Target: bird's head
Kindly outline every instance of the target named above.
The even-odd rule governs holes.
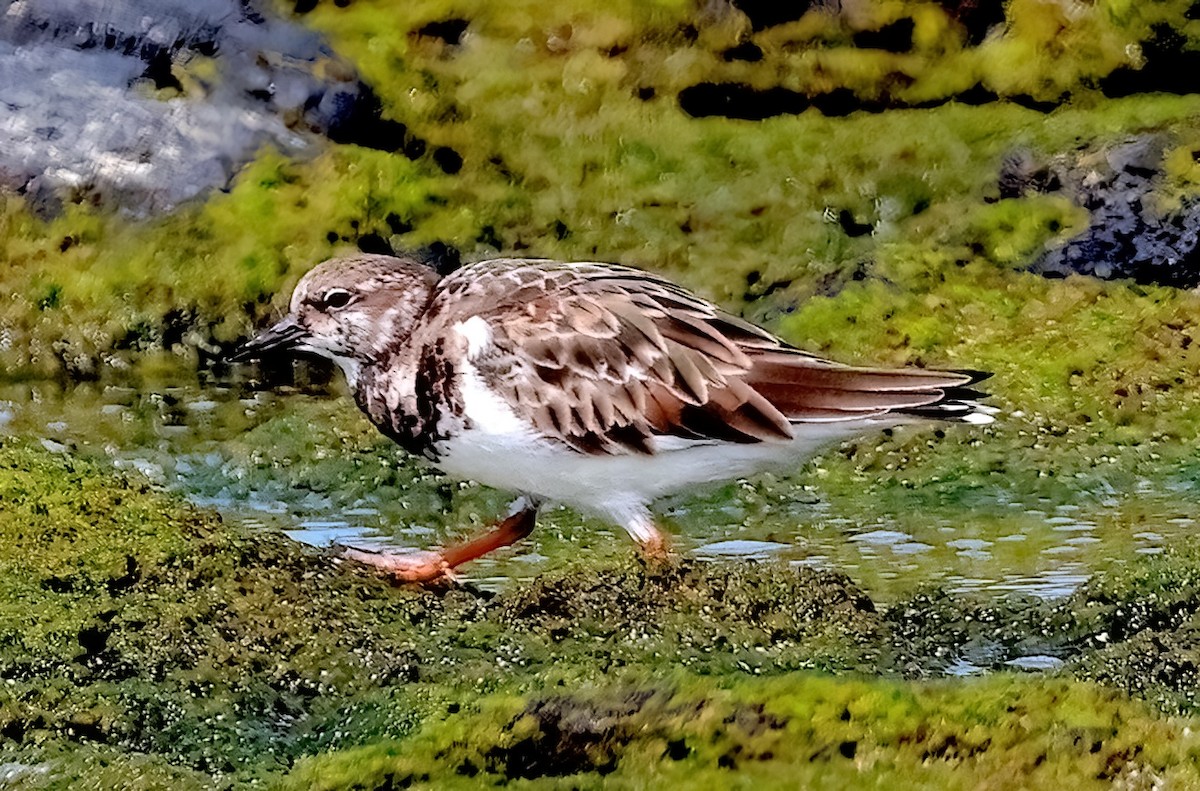
[[[328,260],[317,265],[298,282],[292,294],[289,313],[285,317],[238,348],[229,360],[234,361],[253,359],[274,351],[306,352],[330,359],[342,369],[353,387],[362,367],[385,358],[390,351],[406,339],[428,304],[438,277],[432,268],[411,259],[380,255],[361,255]]]

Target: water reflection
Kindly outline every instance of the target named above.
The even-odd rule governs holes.
[[[263,393],[243,384],[183,382],[159,386],[85,385],[64,389],[45,383],[0,386],[0,431],[37,437],[48,450],[108,456],[116,465],[255,528],[278,530],[315,547],[348,544],[369,548],[420,548],[471,533],[503,509],[504,495],[446,481],[415,466],[380,439],[346,400],[294,389]],[[1169,491],[1110,494],[1078,504],[1065,489],[1060,503],[1006,488],[1003,480],[972,502],[889,512],[870,498],[829,500],[811,476],[799,475],[789,488],[767,496],[747,483],[667,503],[663,519],[678,535],[677,544],[702,559],[781,559],[789,563],[843,571],[880,599],[903,595],[924,584],[998,597],[1016,594],[1051,599],[1067,596],[1097,570],[1155,552],[1196,528],[1187,493]],[[582,555],[612,556],[632,551],[626,538],[562,510],[549,510],[531,543],[470,566],[466,576],[486,587],[496,587]]]

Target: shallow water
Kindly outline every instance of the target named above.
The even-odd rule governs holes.
[[[0,387],[0,432],[38,437],[49,450],[108,456],[119,466],[222,512],[226,518],[263,530],[282,530],[299,541],[323,547],[338,543],[383,550],[416,549],[466,535],[503,511],[506,496],[475,486],[450,482],[420,468],[377,437],[348,400],[316,389],[261,391],[240,383],[198,382],[194,379],[152,386],[19,384]],[[1154,552],[1196,529],[1189,496],[1162,489],[1073,498],[1066,490],[1058,500],[997,486],[966,501],[919,507],[891,498],[882,506],[868,492],[857,498],[823,491],[810,466],[790,478],[741,482],[661,503],[660,514],[681,548],[706,559],[781,559],[791,563],[843,571],[875,597],[887,600],[926,585],[999,597],[1017,594],[1052,600],[1070,594],[1096,571]],[[467,567],[465,576],[483,587],[497,587],[579,557],[610,557],[632,550],[621,531],[583,520],[563,508],[546,512],[532,541]]]

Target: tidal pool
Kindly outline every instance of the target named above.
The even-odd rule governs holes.
[[[420,548],[466,535],[502,512],[507,494],[448,480],[420,466],[378,436],[349,400],[324,387],[286,387],[263,391],[244,381],[197,380],[194,376],[150,385],[129,381],[64,386],[42,382],[0,386],[0,431],[39,438],[47,449],[108,457],[118,466],[221,512],[226,519],[265,530],[282,530],[296,540],[319,546],[341,543],[386,550]],[[1094,573],[1155,552],[1196,530],[1189,493],[1145,484],[1127,492],[1071,492],[1065,480],[1061,492],[1022,491],[1002,475],[967,497],[932,503],[915,491],[911,498],[829,490],[823,484],[821,458],[790,475],[743,481],[663,501],[658,512],[680,549],[702,559],[781,559],[791,564],[844,571],[873,598],[888,601],[928,586],[995,597],[1020,595],[1052,600],[1069,595]],[[620,530],[585,520],[564,509],[549,509],[531,540],[465,568],[465,577],[481,587],[496,588],[578,558],[614,559],[635,550]]]

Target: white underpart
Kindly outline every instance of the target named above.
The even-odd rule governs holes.
[[[331,360],[343,373],[349,385],[352,390],[356,388],[361,370],[361,363],[353,358],[336,353],[328,349],[307,342],[297,345],[296,350],[303,351]]]
[[[621,525],[636,540],[646,545],[658,537],[648,506],[661,497],[711,483],[749,476],[766,470],[794,468],[831,444],[871,430],[924,421],[911,416],[886,414],[853,420],[795,423],[793,440],[742,444],[663,437],[654,438],[656,454],[589,455],[543,437],[503,399],[488,387],[471,361],[492,345],[493,331],[484,318],[476,316],[453,326],[467,344],[467,358],[461,365],[460,391],[470,428],[439,443],[440,468],[451,475],[527,495],[537,500],[551,500]],[[987,409],[958,418],[973,423],[992,422]]]
[[[472,360],[477,359],[482,352],[491,345],[493,337],[491,328],[485,319],[477,315],[463,322],[458,323],[453,327],[467,342],[468,359]]]
[[[351,389],[356,389],[362,365],[357,360],[339,355],[330,355],[330,359],[341,369]]]
[[[578,452],[539,436],[529,422],[519,417],[506,402],[486,387],[473,365],[465,362],[460,383],[465,415],[473,427],[438,444],[441,469],[454,476],[560,503],[621,525],[637,540],[645,544],[657,535],[647,506],[663,496],[713,482],[748,476],[768,469],[794,467],[828,445],[870,429],[906,422],[901,416],[798,425],[792,441],[740,444],[660,438],[654,455],[630,454],[596,456]]]

